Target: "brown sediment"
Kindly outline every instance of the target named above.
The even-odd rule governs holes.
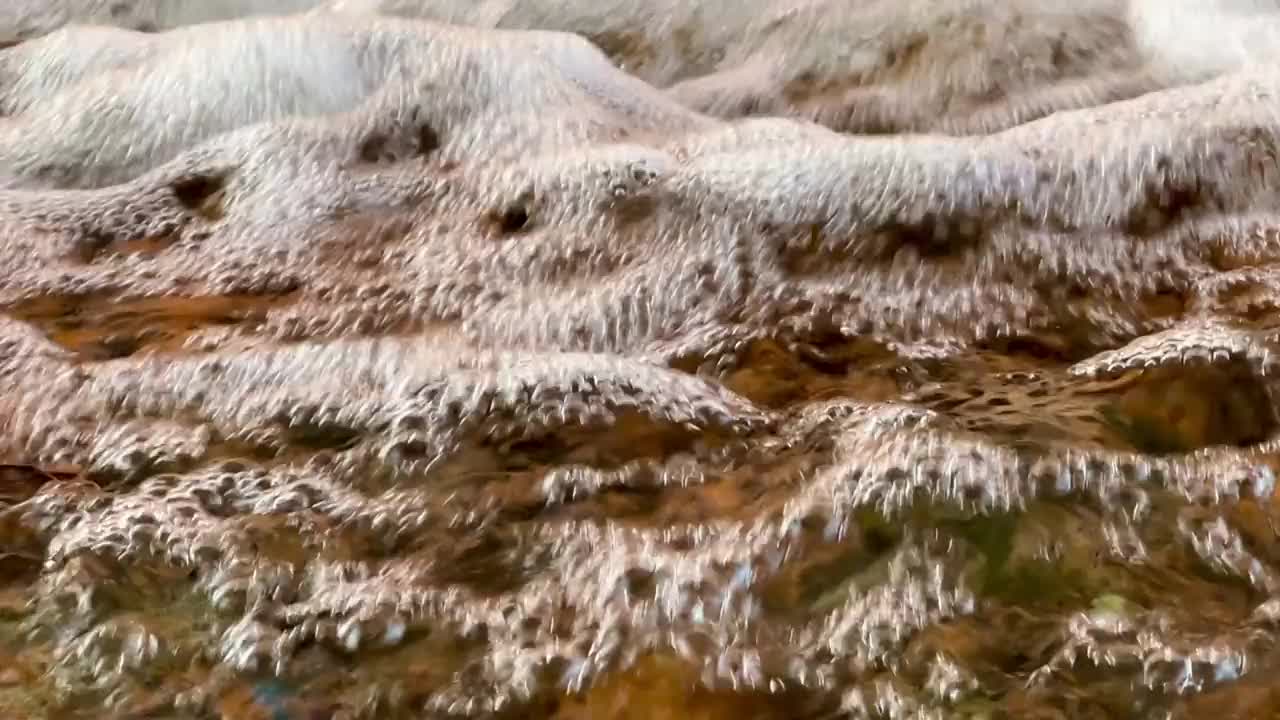
[[[182,352],[186,339],[193,333],[213,328],[262,325],[271,310],[287,303],[288,297],[237,296],[233,295],[198,297],[169,296],[131,299],[114,297],[106,292],[82,295],[53,295],[36,297],[11,305],[7,311],[11,316],[41,329],[51,341],[86,360],[102,360],[127,357],[144,352]]]

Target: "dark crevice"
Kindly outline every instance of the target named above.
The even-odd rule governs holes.
[[[308,449],[341,451],[349,449],[358,443],[362,436],[359,430],[339,424],[324,422],[295,422],[289,426],[286,434],[288,442]]]
[[[360,160],[366,163],[373,164],[383,161],[387,154],[386,146],[387,144],[387,138],[382,135],[377,134],[369,136],[360,146],[359,151]]]
[[[438,133],[434,128],[426,124],[419,126],[418,137],[418,153],[424,156],[432,153],[441,148],[442,142]]]
[[[173,194],[182,207],[208,219],[216,219],[222,215],[221,199],[226,186],[226,178],[220,175],[205,174],[192,176],[175,181],[172,185]]]
[[[975,245],[983,232],[983,225],[977,217],[964,215],[944,216],[930,214],[913,223],[892,223],[883,227],[882,231],[890,234],[894,238],[896,247],[910,247],[916,250],[920,256],[927,258],[939,258],[954,255]]]
[[[1168,187],[1157,195],[1153,195],[1148,202],[1136,209],[1125,222],[1125,229],[1128,234],[1143,237],[1161,233],[1178,224],[1186,217],[1202,209],[1205,199],[1197,190],[1185,187]]]
[[[1145,190],[1145,201],[1135,208],[1123,222],[1124,230],[1130,234],[1141,237],[1162,233],[1194,216],[1224,211],[1226,207],[1224,199],[1212,184],[1205,182],[1198,177],[1174,177],[1167,157],[1157,161],[1157,172],[1152,182]]]
[[[140,350],[144,345],[143,339],[135,336],[119,335],[102,339],[87,353],[97,360],[105,360],[120,359],[132,356]]]
[[[415,136],[412,141],[412,148],[406,153],[402,143],[393,142],[392,136],[380,133],[372,133],[359,145],[358,156],[360,161],[367,164],[391,164],[414,156],[426,157],[442,148],[442,141],[438,132],[428,124],[422,124],[418,128]]]
[[[501,233],[509,235],[524,232],[529,228],[531,220],[529,212],[524,206],[515,205],[502,210],[491,218]]]
[[[1101,347],[1081,334],[1065,329],[1056,334],[1047,332],[1043,337],[1031,335],[1020,335],[1009,337],[988,338],[977,343],[979,349],[1009,356],[1028,358],[1055,365],[1076,363],[1088,358],[1097,352],[1110,348]]]

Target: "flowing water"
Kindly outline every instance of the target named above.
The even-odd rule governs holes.
[[[619,35],[620,18],[566,13],[558,25],[534,3],[476,4],[474,13],[418,10],[468,26],[359,14],[245,20],[152,33],[75,26],[0,51],[0,600],[0,718],[346,719],[365,718],[1262,718],[1280,712],[1280,506],[1277,499],[1280,221],[1276,74],[1264,65],[1191,76],[1144,55],[1124,2],[1095,2],[1070,10],[990,0],[959,11],[773,3],[737,27],[709,2],[668,8],[674,33],[628,2],[638,33]],[[1004,32],[988,48],[943,33],[970,24]],[[483,26],[571,29],[594,22],[602,52],[578,36]]]

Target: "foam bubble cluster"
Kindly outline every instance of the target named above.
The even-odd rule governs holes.
[[[317,2],[17,4],[0,14],[0,87],[0,513],[0,716],[322,717],[976,717],[1131,713],[1192,718],[1228,702],[1259,715],[1272,682],[1280,587],[1274,471],[1279,444],[1274,351],[1280,338],[1277,80],[1260,42],[1249,57],[1198,55],[1160,40],[1198,11],[1098,0],[1067,9],[1045,3],[763,3],[759,14],[721,3]],[[1261,8],[1215,11],[1271,27]]]

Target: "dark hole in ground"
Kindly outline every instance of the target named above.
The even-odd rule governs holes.
[[[175,181],[172,185],[174,196],[183,207],[200,215],[212,218],[220,216],[219,196],[224,191],[226,184],[226,178],[216,175],[206,174],[188,177]]]

